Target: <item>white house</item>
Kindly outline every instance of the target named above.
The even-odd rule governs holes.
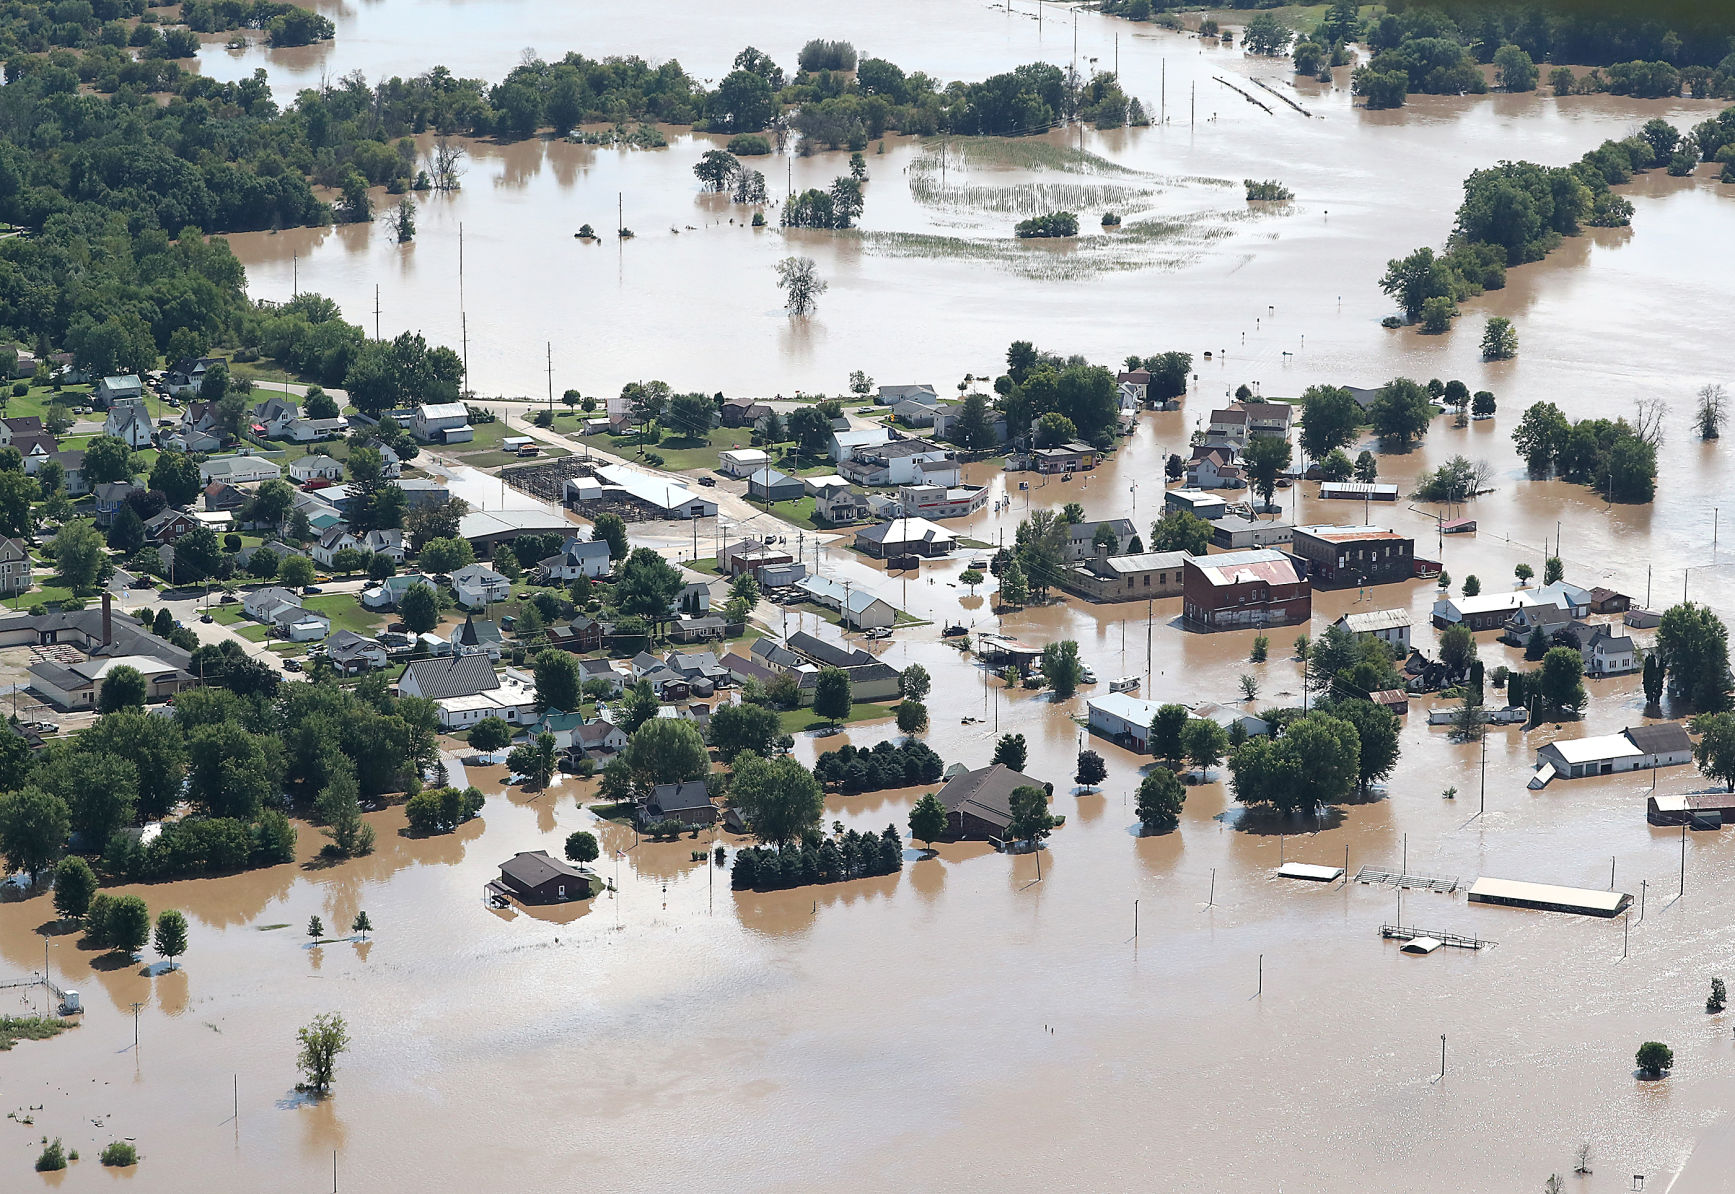
[[[1156,702],[1143,700],[1126,693],[1105,693],[1087,699],[1088,723],[1093,731],[1111,739],[1129,749],[1140,752],[1147,751],[1151,727],[1156,711],[1161,706]]]
[[[326,645],[328,657],[335,668],[344,675],[386,667],[388,655],[384,646],[377,641],[348,630],[339,630],[328,638]]]
[[[1235,455],[1229,447],[1213,447],[1200,453],[1188,466],[1188,484],[1198,489],[1237,489],[1245,487],[1246,481],[1241,467],[1234,463]]]
[[[329,456],[322,454],[300,456],[292,461],[289,467],[291,479],[303,484],[313,480],[338,481],[342,479],[343,471],[342,463]]]
[[[581,576],[595,578],[607,575],[612,568],[609,544],[602,540],[586,540],[573,536],[566,541],[558,553],[538,562],[537,569],[545,581],[573,581]]]
[[[492,660],[498,660],[504,652],[504,641],[499,625],[492,621],[478,622],[468,615],[461,624],[453,630],[448,639],[449,653],[454,655],[479,653],[487,655]]]
[[[853,459],[858,452],[870,451],[891,441],[889,429],[881,427],[832,432],[829,455],[836,462]]]
[[[422,660],[409,664],[397,685],[398,695],[419,696],[434,700],[439,709],[442,728],[450,730],[468,728],[487,717],[495,716],[515,725],[535,718],[535,686],[527,676],[509,669],[499,674],[485,654],[469,654]]]
[[[152,442],[153,430],[150,417],[143,403],[138,401],[118,402],[111,409],[105,421],[103,434],[123,440],[132,449],[148,448]]]
[[[93,388],[93,395],[99,404],[110,405],[115,403],[142,400],[144,393],[143,383],[136,374],[106,376],[99,380]]]
[[[1692,743],[1681,723],[1663,723],[1629,728],[1619,733],[1550,743],[1537,750],[1537,768],[1528,784],[1531,789],[1540,789],[1556,777],[1572,779],[1685,764],[1692,760]]]
[[[387,578],[383,581],[362,591],[360,601],[363,606],[371,610],[395,609],[410,588],[417,584],[424,585],[437,593],[438,587],[433,578],[421,573],[412,573]]]
[[[330,619],[319,612],[295,607],[281,607],[270,621],[279,634],[293,642],[306,642],[324,639],[331,633]]]
[[[510,594],[510,580],[486,565],[474,563],[452,573],[451,577],[454,593],[459,603],[468,608],[479,608],[493,602],[504,601]]]
[[[939,400],[935,387],[930,384],[919,383],[914,384],[880,385],[877,390],[876,401],[879,406],[894,406],[905,401],[915,401],[931,407],[937,404]]]
[[[424,442],[451,443],[470,442],[475,434],[469,423],[468,408],[461,402],[434,404],[420,404],[410,419],[409,429],[414,437]]]
[[[1346,614],[1340,617],[1335,624],[1358,636],[1371,635],[1397,650],[1402,657],[1409,652],[1412,623],[1409,611],[1401,609],[1386,609]]]
[[[1212,411],[1206,431],[1205,443],[1214,445],[1221,444],[1239,450],[1246,447],[1248,436],[1248,421],[1247,412],[1239,408],[1231,407]]]
[[[252,421],[255,426],[263,429],[267,438],[283,438],[287,436],[289,426],[301,416],[298,404],[284,394],[274,394],[253,405]]]
[[[214,481],[222,481],[229,484],[242,484],[257,483],[282,477],[282,468],[269,459],[250,455],[210,457],[200,465],[201,483],[207,485]]]
[[[1133,411],[1142,409],[1146,402],[1152,377],[1150,373],[1143,369],[1123,371],[1117,374],[1117,389],[1120,408],[1124,411]]]
[[[283,437],[298,443],[308,443],[337,438],[346,433],[349,424],[347,418],[340,416],[331,418],[319,419],[302,417],[291,420],[284,429]]]
[[[288,608],[299,610],[303,604],[299,596],[280,586],[270,586],[245,594],[242,601],[242,608],[245,615],[255,621],[265,623],[272,622],[279,611]]]
[[[719,471],[731,477],[743,478],[758,470],[770,466],[770,456],[762,450],[749,448],[726,450],[719,453]]]

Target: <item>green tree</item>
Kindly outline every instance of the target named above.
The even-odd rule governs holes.
[[[173,581],[180,584],[194,583],[216,575],[224,563],[222,546],[214,531],[210,527],[198,526],[174,543]],[[309,572],[307,584],[311,582],[311,561],[307,561]],[[284,560],[286,568],[290,561]]]
[[[990,452],[998,444],[998,435],[995,429],[994,417],[986,396],[977,392],[965,395],[960,412],[949,432],[953,442],[973,453]]]
[[[432,630],[439,620],[438,604],[434,590],[426,584],[419,582],[411,585],[400,600],[399,613],[407,629],[418,634]]]
[[[932,681],[927,669],[918,663],[907,666],[899,676],[899,695],[904,699],[916,701],[925,701],[931,690]]]
[[[808,769],[790,756],[784,755],[768,760],[748,751],[737,757],[729,789],[729,799],[757,838],[776,847],[801,839],[805,834],[818,828],[824,812],[824,794],[821,784]]]
[[[1027,841],[1037,845],[1052,832],[1056,822],[1050,810],[1048,795],[1043,788],[1033,785],[1022,785],[1013,789],[1008,798],[1011,819],[1008,829],[1009,839],[1016,841]]]
[[[33,886],[42,872],[52,866],[63,855],[71,827],[71,816],[64,800],[34,787],[26,787],[20,791],[0,795],[0,857],[4,857],[9,872],[28,871]]]
[[[1735,714],[1722,712],[1699,715],[1692,720],[1692,730],[1701,737],[1692,750],[1700,772],[1710,778],[1725,782],[1728,791],[1735,792]]]
[[[1656,652],[1646,652],[1643,667],[1642,684],[1647,706],[1654,708],[1658,705],[1664,689],[1665,671]]]
[[[188,800],[209,816],[253,820],[267,801],[274,801],[282,794],[282,744],[275,738],[252,734],[237,723],[228,721],[198,726],[188,735]]]
[[[1389,382],[1378,391],[1370,409],[1370,418],[1376,434],[1403,449],[1424,436],[1435,412],[1425,387],[1410,379],[1400,377]]]
[[[202,488],[198,464],[190,457],[181,452],[163,451],[152,465],[149,477],[149,488],[161,491],[171,506],[187,506],[196,500]]]
[[[98,699],[98,713],[107,714],[130,708],[142,708],[146,702],[147,684],[143,675],[136,668],[129,665],[118,665],[109,671],[103,680]]]
[[[317,914],[310,917],[306,930],[306,934],[317,943],[325,935],[325,931],[322,920]]]
[[[360,910],[352,922],[352,932],[360,933],[365,941],[374,927],[366,911]]]
[[[1086,788],[1097,788],[1107,776],[1107,766],[1101,755],[1093,750],[1081,750],[1077,757],[1075,776],[1075,781]]]
[[[1498,87],[1509,92],[1526,92],[1536,90],[1539,78],[1539,71],[1530,55],[1517,45],[1507,44],[1500,47],[1493,59]]]
[[[600,851],[598,841],[595,835],[586,831],[575,831],[567,836],[564,853],[567,859],[575,863],[587,863],[598,859]]]
[[[424,571],[437,574],[448,574],[467,566],[475,561],[474,550],[467,540],[457,537],[433,539],[424,544],[418,556],[418,562]]]
[[[82,920],[88,911],[97,889],[97,879],[90,866],[83,858],[74,855],[62,858],[55,870],[53,903],[57,913],[65,920]]]
[[[1432,249],[1424,247],[1403,258],[1390,260],[1380,283],[1381,289],[1404,309],[1406,318],[1412,321],[1420,319],[1426,302],[1435,297],[1452,297],[1456,288],[1452,270],[1443,258],[1436,257]],[[1398,103],[1390,106],[1399,106],[1403,102],[1400,96]]]
[[[746,750],[764,757],[773,754],[774,743],[781,732],[780,718],[775,710],[756,704],[742,703],[721,705],[712,714],[709,727],[710,744],[716,748],[725,763],[729,763]]]
[[[1150,730],[1149,744],[1154,756],[1167,760],[1171,766],[1176,766],[1187,755],[1183,738],[1190,716],[1188,709],[1181,704],[1165,704],[1156,710]]]
[[[1057,412],[1050,411],[1040,416],[1035,425],[1035,441],[1039,448],[1055,447],[1078,439],[1078,429],[1072,420]]]
[[[80,749],[82,744],[75,740],[58,746],[38,771],[35,780],[43,788],[65,801],[71,813],[73,830],[93,844],[106,844],[114,832],[135,819],[137,803],[137,769],[132,760],[97,751]]]
[[[1715,712],[1726,708],[1731,684],[1726,627],[1708,607],[1685,601],[1665,611],[1657,631],[1656,655],[1665,675],[1669,692],[1677,698],[1689,701],[1700,712]]]
[[[709,759],[705,744],[697,728],[690,721],[670,718],[652,718],[635,729],[623,756],[637,784],[645,791],[657,784],[683,782],[702,778],[709,772]]]
[[[1180,814],[1185,802],[1186,794],[1184,786],[1174,772],[1160,768],[1146,776],[1139,786],[1136,797],[1135,812],[1145,833],[1170,833],[1178,827]]]
[[[534,740],[514,748],[508,755],[507,766],[509,773],[520,776],[528,787],[540,789],[546,788],[553,778],[557,762],[557,745],[552,733],[542,732]]]
[[[921,733],[927,729],[929,724],[929,715],[926,705],[920,701],[904,700],[897,705],[896,720],[899,732],[912,737]]]
[[[1449,330],[1452,320],[1459,313],[1456,304],[1450,296],[1434,296],[1424,301],[1419,327],[1424,334],[1441,334]]]
[[[129,555],[139,550],[145,543],[145,530],[142,521],[134,508],[129,504],[123,504],[113,517],[108,534],[108,546],[113,550]]]
[[[22,471],[0,471],[0,533],[12,537],[29,535],[35,527],[33,507],[40,495],[37,484]]]
[[[126,442],[116,437],[99,435],[86,444],[84,474],[91,485],[129,479],[132,475],[132,451]]]
[[[1185,510],[1176,510],[1168,513],[1154,523],[1152,529],[1151,548],[1152,552],[1182,551],[1201,556],[1206,554],[1210,543],[1212,528],[1209,522]]]
[[[592,539],[606,541],[609,545],[611,561],[625,559],[629,553],[627,528],[625,522],[619,515],[611,513],[601,513],[594,519]]]
[[[1007,563],[1001,575],[998,593],[998,600],[1001,605],[1020,608],[1027,604],[1029,597],[1028,587],[1024,572],[1015,558],[1014,559]]]
[[[909,820],[910,839],[926,842],[931,851],[934,842],[944,836],[947,830],[948,816],[946,808],[932,792],[918,799],[912,810]]]
[[[169,960],[172,971],[175,967],[175,960],[186,953],[188,948],[188,926],[185,916],[177,909],[164,909],[157,917],[154,932],[154,948],[159,955]]]
[[[1365,794],[1372,783],[1384,781],[1394,769],[1400,753],[1398,718],[1388,710],[1370,701],[1356,699],[1335,702],[1331,707],[1332,715],[1346,721],[1356,730],[1358,742],[1358,787]]]
[[[1012,770],[1022,772],[1027,760],[1027,742],[1022,734],[1006,733],[998,740],[991,762],[997,764],[1003,764]]]
[[[56,571],[62,583],[77,593],[88,593],[95,590],[112,570],[104,540],[88,520],[78,519],[63,526],[54,539]]]
[[[1641,1073],[1650,1078],[1659,1078],[1664,1072],[1673,1069],[1674,1057],[1672,1050],[1664,1043],[1648,1040],[1641,1045],[1636,1054],[1636,1064]]]
[[[1481,343],[1481,351],[1484,360],[1510,360],[1518,354],[1518,336],[1508,318],[1496,316],[1487,320]]]
[[[1247,472],[1250,485],[1267,506],[1271,503],[1279,478],[1289,468],[1292,458],[1292,449],[1288,440],[1280,436],[1270,435],[1255,435],[1250,438],[1242,455],[1243,464]]]
[[[107,943],[112,949],[131,955],[138,954],[150,938],[151,920],[145,900],[135,895],[122,895],[113,897],[104,920],[104,931]]]
[[[1300,443],[1305,455],[1316,461],[1322,461],[1334,451],[1350,444],[1363,420],[1361,408],[1347,388],[1322,385],[1309,386],[1300,396],[1303,407],[1300,417]]]
[[[1275,56],[1284,53],[1294,33],[1270,12],[1259,12],[1247,21],[1243,34],[1243,46],[1250,53],[1265,56]]]
[[[616,601],[623,614],[641,617],[654,625],[670,618],[670,609],[686,584],[679,571],[652,548],[639,548],[632,553],[622,567],[615,588]]]
[[[315,815],[325,825],[324,833],[330,838],[337,853],[347,858],[371,853],[374,837],[373,829],[362,820],[355,769],[345,758],[340,764],[332,767],[328,781],[315,800]]]
[[[1201,780],[1208,780],[1212,769],[1222,758],[1228,746],[1228,737],[1224,728],[1213,721],[1203,718],[1190,718],[1182,731],[1182,747],[1187,759],[1200,773]]]
[[[835,725],[848,719],[853,700],[851,684],[848,673],[838,668],[822,668],[816,676],[813,709],[815,715],[825,719]]]
[[[1544,702],[1555,711],[1576,714],[1581,710],[1587,698],[1582,680],[1583,664],[1581,653],[1569,647],[1553,647],[1543,657],[1539,685],[1539,692]]]
[[[577,712],[582,701],[580,676],[577,662],[573,655],[563,650],[547,648],[536,655],[533,669],[536,707],[539,712],[554,710],[565,712]]]
[[[1513,433],[1514,445],[1532,473],[1542,474],[1558,467],[1566,450],[1572,428],[1565,415],[1552,402],[1536,402],[1528,408]]]
[[[1452,676],[1460,676],[1467,672],[1477,653],[1477,645],[1473,634],[1468,627],[1461,624],[1454,624],[1441,632],[1438,643],[1440,659]]]
[[[298,1030],[297,1039],[300,1045],[297,1064],[304,1076],[304,1087],[320,1093],[327,1091],[334,1080],[336,1057],[349,1048],[350,1039],[344,1017],[335,1013],[326,1013],[317,1016],[308,1024]]]
[[[1042,667],[1047,683],[1058,699],[1068,699],[1073,696],[1082,677],[1083,665],[1079,657],[1078,644],[1073,639],[1046,643],[1042,653]]]

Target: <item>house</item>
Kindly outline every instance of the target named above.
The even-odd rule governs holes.
[[[935,387],[930,384],[898,384],[878,386],[875,400],[878,405],[896,407],[900,402],[913,401],[931,407],[938,405],[939,397]]]
[[[485,564],[473,563],[451,573],[452,588],[459,604],[467,608],[481,608],[488,604],[505,600],[510,595],[511,581]]]
[[[787,551],[756,539],[746,539],[725,546],[718,552],[718,563],[720,570],[732,577],[751,572],[757,579],[767,567],[792,564],[795,560]]]
[[[1284,553],[1271,549],[1255,549],[1202,557],[1190,557],[1183,562],[1184,621],[1189,628],[1209,631],[1307,623],[1311,617],[1311,586],[1296,573],[1294,563]]]
[[[290,478],[301,485],[314,481],[324,481],[331,482],[340,481],[343,476],[343,467],[342,463],[325,454],[303,455],[292,461],[289,467]]]
[[[1539,587],[1536,591],[1536,600],[1540,602],[1548,602],[1564,608],[1573,618],[1581,618],[1589,615],[1592,599],[1591,591],[1564,581],[1558,581]]]
[[[434,579],[420,572],[390,577],[361,591],[360,602],[365,608],[376,611],[396,608],[407,591],[417,583],[437,592],[438,587]]]
[[[15,436],[10,445],[19,451],[24,460],[24,470],[27,475],[34,476],[43,462],[55,458],[59,450],[58,444],[54,437],[45,433],[40,435],[23,435]]]
[[[1201,702],[1190,707],[1189,713],[1192,718],[1213,721],[1231,734],[1238,724],[1247,738],[1270,734],[1271,726],[1268,721],[1248,713],[1244,709],[1225,706],[1209,702]]]
[[[85,452],[81,450],[62,450],[55,452],[52,458],[61,465],[63,473],[63,485],[65,493],[70,497],[83,496],[89,492],[89,486],[84,474]]]
[[[623,678],[620,672],[615,669],[610,661],[605,659],[582,659],[577,662],[582,685],[586,685],[595,679],[610,685],[609,695],[619,694],[623,687]]]
[[[103,434],[123,440],[130,447],[136,450],[150,447],[153,441],[153,424],[142,400],[114,404],[105,420]]]
[[[1685,728],[1679,723],[1663,723],[1629,728],[1619,733],[1550,743],[1537,750],[1537,768],[1529,783],[1532,789],[1540,788],[1556,777],[1570,779],[1687,764],[1692,760],[1692,744]]]
[[[383,645],[377,641],[348,630],[338,630],[327,641],[327,656],[333,665],[341,674],[348,675],[385,667],[388,661],[387,651]]]
[[[954,442],[954,433],[957,422],[963,415],[966,403],[960,402],[942,403],[936,407],[932,436],[939,441]],[[990,409],[989,414],[993,432],[993,443],[1004,444],[1009,439],[1005,416]]]
[[[1032,466],[1037,473],[1056,474],[1095,468],[1101,456],[1098,450],[1087,444],[1075,441],[1058,446],[1038,449],[1030,454]]]
[[[303,417],[296,418],[287,423],[281,437],[297,443],[310,443],[339,438],[347,432],[349,425],[348,419],[342,416],[318,419]]]
[[[904,517],[867,527],[855,533],[855,546],[865,554],[883,559],[901,556],[914,555],[933,558],[947,556],[954,548],[955,538],[948,530],[926,519]]]
[[[381,477],[388,479],[397,479],[401,476],[402,462],[400,456],[391,446],[377,442],[373,445],[379,451],[381,459]]]
[[[616,755],[625,749],[629,742],[628,736],[622,729],[611,722],[599,719],[583,722],[573,729],[569,749],[585,757],[600,761]]]
[[[540,561],[537,566],[537,574],[544,583],[573,581],[580,577],[597,578],[607,576],[612,568],[609,544],[604,540],[588,540],[573,536],[568,538],[558,553]]]
[[[1432,621],[1436,628],[1444,629],[1454,625],[1466,625],[1473,631],[1482,631],[1504,627],[1514,613],[1537,603],[1533,592],[1520,590],[1506,593],[1479,594],[1473,597],[1460,596],[1443,598],[1435,602],[1432,611]]]
[[[0,446],[12,446],[17,438],[29,439],[47,436],[46,431],[39,416],[15,416],[0,419]]]
[[[902,486],[897,493],[902,516],[926,519],[963,517],[981,510],[987,503],[988,487],[977,485],[918,484]]]
[[[1090,697],[1087,701],[1088,724],[1091,730],[1108,738],[1127,749],[1143,753],[1147,750],[1151,727],[1160,703],[1140,699],[1127,693],[1111,692]]]
[[[115,515],[126,502],[126,496],[142,488],[128,481],[115,481],[98,484],[94,490],[94,500],[95,520],[98,526],[107,527],[111,525]]]
[[[589,899],[599,885],[593,872],[553,857],[544,850],[520,852],[499,867],[500,877],[486,885],[485,891],[491,901],[501,904],[514,900],[528,904],[544,904]]]
[[[1590,612],[1600,614],[1626,613],[1632,606],[1631,597],[1605,587],[1597,586],[1589,590],[1590,599],[1589,606]]]
[[[1586,674],[1595,677],[1624,674],[1639,670],[1643,665],[1643,656],[1629,635],[1616,635],[1607,625],[1573,622],[1551,633],[1552,643],[1569,644],[1581,654]]]
[[[410,419],[409,430],[415,438],[423,442],[450,444],[468,442],[474,439],[474,431],[470,425],[468,408],[461,402],[418,405]]]
[[[860,429],[832,430],[829,443],[829,455],[834,462],[840,463],[854,458],[859,452],[872,451],[891,442],[891,432],[883,426]]]
[[[396,529],[375,529],[357,535],[344,525],[336,524],[326,528],[311,550],[312,558],[328,567],[334,566],[335,557],[341,551],[352,550],[371,555],[384,555],[401,564],[407,553],[404,532]]]
[[[475,621],[472,615],[467,615],[463,623],[453,629],[448,639],[452,655],[471,654],[484,654],[491,660],[499,660],[503,652],[504,642],[499,624],[491,620]]]
[[[1515,646],[1525,647],[1534,633],[1540,631],[1545,641],[1550,640],[1556,632],[1569,628],[1573,622],[1572,614],[1561,606],[1537,601],[1526,604],[1516,609],[1504,625],[1500,640]]]
[[[832,526],[848,525],[865,520],[868,516],[868,507],[863,494],[846,483],[824,487],[815,493],[814,519]]]
[[[800,480],[766,466],[755,470],[747,477],[747,488],[745,496],[749,499],[765,502],[775,502],[797,500],[804,496],[805,491]]]
[[[685,482],[620,465],[605,465],[594,468],[592,476],[568,478],[563,486],[563,501],[575,508],[594,503],[625,504],[664,519],[687,519],[713,517],[718,513],[717,501],[691,491]]]
[[[98,406],[109,406],[121,402],[142,402],[144,395],[143,381],[135,374],[107,376],[99,380],[93,388],[93,397]]]
[[[221,422],[216,402],[191,402],[181,413],[181,432],[186,433],[201,433],[215,436],[221,433]]]
[[[242,601],[242,610],[247,617],[257,622],[268,623],[272,621],[277,611],[286,607],[300,609],[303,603],[299,596],[280,586],[269,586],[244,594]]]
[[[670,606],[670,613],[696,615],[710,611],[712,594],[709,582],[701,580],[688,581]]]
[[[1307,576],[1314,587],[1328,588],[1385,584],[1413,580],[1414,574],[1414,540],[1386,529],[1370,526],[1311,525],[1294,528],[1291,552],[1308,562]]]
[[[604,637],[604,624],[583,614],[576,614],[567,625],[554,625],[547,628],[549,645],[570,651],[579,652],[601,650]]]
[[[892,411],[894,419],[905,426],[914,427],[932,427],[935,421],[935,406],[915,400],[904,400],[893,406]]]
[[[1320,483],[1318,497],[1323,500],[1340,500],[1396,502],[1399,496],[1399,488],[1396,484],[1379,482],[1342,481],[1338,482],[1325,481]]]
[[[726,475],[737,478],[747,477],[757,470],[770,466],[770,456],[761,449],[728,449],[719,453],[719,464],[718,471]]]
[[[166,508],[143,523],[147,541],[156,545],[172,544],[199,526],[199,522],[191,512]]]
[[[174,363],[166,372],[165,383],[169,393],[179,398],[196,397],[208,369],[223,362],[220,358],[201,357],[183,359]]]
[[[669,636],[673,641],[686,642],[717,641],[725,638],[727,626],[722,618],[714,615],[704,616],[683,618],[670,624],[668,630]]]
[[[1164,494],[1164,513],[1184,510],[1202,519],[1212,521],[1222,518],[1228,514],[1228,503],[1217,494],[1184,489],[1169,489]]]
[[[1404,609],[1385,609],[1341,615],[1336,621],[1335,625],[1357,636],[1373,636],[1395,650],[1400,658],[1409,654],[1412,620],[1409,611]]]
[[[921,465],[949,461],[951,454],[946,448],[924,439],[899,439],[855,451],[849,458],[839,461],[838,472],[849,481],[867,486],[888,486],[914,484],[935,480],[941,483],[954,483],[958,478],[956,467],[923,473]]]
[[[1117,391],[1121,410],[1138,410],[1143,408],[1147,402],[1152,375],[1144,369],[1122,371],[1116,375]]]
[[[220,481],[233,485],[260,483],[282,477],[282,468],[271,460],[253,455],[233,455],[209,458],[200,464],[200,479],[203,484],[208,485],[215,481]]]
[[[665,658],[665,664],[691,683],[702,681],[713,687],[726,687],[732,683],[732,678],[727,668],[720,665],[714,653],[705,651],[701,652],[672,652]]]
[[[203,507],[207,511],[238,514],[246,503],[248,497],[247,493],[224,481],[214,481],[204,487],[202,493]],[[99,494],[98,502],[102,502]]]
[[[1126,518],[1110,519],[1075,523],[1067,525],[1067,542],[1063,549],[1065,560],[1072,562],[1099,555],[1109,557],[1120,555],[1133,538],[1137,537],[1137,531],[1131,520]],[[1096,536],[1105,527],[1115,537],[1115,546],[1105,551],[1099,550],[1095,544]]]
[[[1167,598],[1183,593],[1183,562],[1192,557],[1185,551],[1172,551],[1123,555],[1089,559],[1065,572],[1061,581],[1062,587],[1094,600],[1109,602]]]
[[[1240,401],[1232,404],[1233,408],[1238,409],[1246,415],[1247,436],[1265,435],[1288,438],[1296,409],[1292,404],[1281,402],[1262,402]]]
[[[788,638],[786,645],[788,649],[804,656],[807,660],[820,667],[848,668],[875,662],[875,657],[865,650],[832,644],[805,631],[798,631]]]
[[[198,678],[187,672],[184,660],[167,658],[170,649],[164,651],[140,654],[96,655],[65,664],[47,656],[28,666],[29,688],[60,708],[71,710],[96,709],[105,680],[115,669],[125,666],[137,670],[146,680],[146,701],[161,701],[184,689],[198,685]]]
[[[1206,431],[1205,443],[1209,445],[1223,445],[1238,451],[1245,448],[1248,440],[1248,423],[1247,412],[1234,405],[1229,408],[1211,411]]]
[[[769,405],[743,396],[736,396],[725,401],[720,412],[721,425],[725,427],[756,427],[773,412]]]
[[[1245,487],[1246,482],[1242,469],[1235,463],[1236,453],[1229,447],[1208,445],[1195,448],[1192,457],[1187,466],[1187,485],[1199,489],[1237,489]]]
[[[534,684],[527,677],[510,670],[498,674],[486,654],[476,653],[420,660],[410,663],[396,683],[399,696],[419,696],[434,700],[440,709],[440,726],[449,730],[466,728],[491,715],[515,725],[535,716]]]
[[[642,826],[648,826],[664,820],[676,820],[690,826],[702,826],[714,823],[718,815],[716,806],[709,797],[706,779],[699,779],[677,783],[656,784],[637,813]]]
[[[859,629],[889,627],[895,624],[897,610],[887,602],[866,591],[828,577],[810,576],[797,582],[796,588],[814,603],[838,612],[843,625]]]
[[[1385,689],[1370,693],[1368,700],[1397,716],[1407,716],[1409,709],[1409,696],[1403,689]]]
[[[28,550],[20,540],[9,537],[0,537],[0,594],[16,594],[29,590],[31,583],[31,560]]]
[[[300,417],[300,407],[285,394],[274,394],[255,404],[252,409],[251,422],[255,432],[269,438],[286,438],[290,424]]]
[[[960,486],[963,482],[962,465],[955,457],[948,457],[936,460],[919,460],[916,466],[916,473],[919,484],[944,488]]]
[[[1225,550],[1242,550],[1251,548],[1286,547],[1292,543],[1295,529],[1291,522],[1254,518],[1238,514],[1230,514],[1212,522],[1211,545]]]
[[[889,701],[899,697],[900,672],[888,665],[876,661],[842,669],[849,680],[853,699],[860,702]],[[816,692],[820,668],[812,667],[797,671],[799,705],[806,707],[812,705]]]
[[[989,766],[955,774],[935,795],[947,811],[946,835],[949,839],[994,840],[1004,839],[1012,824],[1010,796],[1018,787],[1031,786],[1047,791],[1047,786],[1034,778],[998,763]]]

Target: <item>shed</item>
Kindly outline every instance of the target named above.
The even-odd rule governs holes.
[[[488,884],[486,889],[490,895],[530,903],[548,903],[589,898],[594,889],[594,873],[551,856],[545,850],[519,852],[511,859],[500,865],[500,877]]]
[[[1611,891],[1584,889],[1486,877],[1479,877],[1468,891],[1468,902],[1482,903],[1611,918],[1618,915],[1631,904],[1631,894]]]

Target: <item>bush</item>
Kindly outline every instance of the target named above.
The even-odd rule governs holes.
[[[1642,1044],[1635,1055],[1638,1069],[1648,1077],[1658,1077],[1673,1067],[1673,1052],[1667,1045],[1657,1041],[1649,1041]]]
[[[138,1158],[135,1146],[130,1143],[116,1140],[105,1147],[100,1157],[101,1165],[115,1167],[129,1167],[137,1164]]]
[[[771,154],[771,145],[767,138],[759,134],[738,134],[727,143],[727,152],[736,156],[759,156]]]
[[[480,790],[472,786],[461,791],[451,787],[425,789],[409,798],[405,806],[406,817],[410,831],[417,836],[449,832],[478,815],[486,801]]]
[[[67,1169],[67,1158],[61,1139],[57,1137],[43,1149],[35,1163],[35,1169],[39,1172],[55,1172]]]
[[[943,774],[944,764],[939,755],[921,741],[898,743],[883,741],[870,748],[859,748],[849,745],[821,754],[814,764],[814,775],[824,785],[837,787],[846,794],[851,794],[937,782]]]
[[[21,381],[14,383],[11,390],[12,396],[17,397],[23,397],[27,395],[29,388],[28,383]]]
[[[860,833],[853,828],[834,838],[822,839],[815,833],[802,843],[778,849],[766,847],[749,847],[737,852],[730,879],[733,890],[772,890],[901,872],[903,864],[903,840],[891,824],[882,834]]]
[[[1015,235],[1019,238],[1057,238],[1072,237],[1078,235],[1078,222],[1075,213],[1057,212],[1034,217],[1021,221],[1015,225]]]

